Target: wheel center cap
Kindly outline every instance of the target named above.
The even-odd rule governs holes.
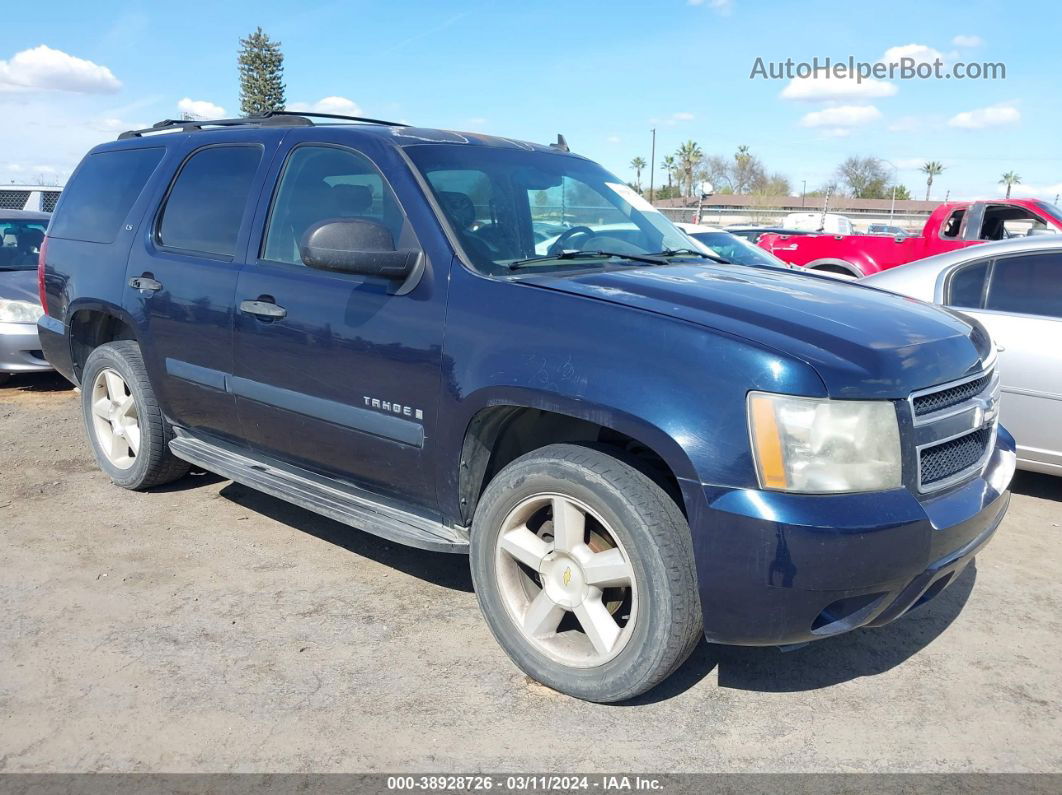
[[[550,599],[558,605],[572,610],[583,601],[587,592],[587,587],[581,567],[574,559],[562,553],[553,552],[546,556],[540,570],[543,587]]]

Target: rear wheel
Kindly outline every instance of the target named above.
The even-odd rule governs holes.
[[[481,607],[494,635],[516,664],[532,677],[561,692],[592,701],[609,702],[629,699],[657,685],[684,661],[699,640],[702,627],[688,524],[674,501],[632,462],[598,448],[564,444],[545,447],[512,462],[489,483],[475,514],[471,550],[472,573]]]
[[[131,341],[117,341],[98,347],[88,356],[82,380],[82,404],[85,426],[96,460],[101,468],[117,485],[130,489],[141,489],[164,484],[185,476],[190,465],[175,457],[167,447],[174,434],[162,414],[147,376],[138,345]]]

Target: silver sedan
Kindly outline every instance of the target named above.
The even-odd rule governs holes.
[[[887,270],[860,280],[864,284],[947,306],[977,319],[989,330],[999,349],[999,368],[1002,387],[1001,422],[1017,439],[1020,468],[1062,476],[1062,235],[1048,235],[976,245]]]

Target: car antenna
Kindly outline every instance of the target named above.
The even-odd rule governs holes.
[[[561,133],[557,133],[557,142],[550,144],[550,148],[564,152],[571,152],[564,137]]]

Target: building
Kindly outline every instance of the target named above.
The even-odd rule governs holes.
[[[701,201],[701,223],[714,226],[743,225],[777,226],[786,214],[823,210],[824,197],[738,195],[730,194],[714,194]],[[926,219],[941,203],[936,201],[876,199],[857,199],[831,195],[827,211],[848,216],[858,232],[865,232],[870,223],[883,223],[898,226],[913,232],[921,231]],[[677,198],[653,202],[662,212],[674,221],[690,221],[697,212],[698,203],[696,199]]]
[[[0,209],[31,210],[35,211],[52,212],[62,190],[61,186],[20,185],[10,184],[8,185],[0,185]]]

